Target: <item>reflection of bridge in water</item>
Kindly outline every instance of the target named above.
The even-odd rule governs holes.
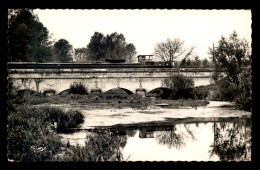
[[[103,93],[112,89],[119,88],[130,94],[133,93],[137,93],[143,90],[147,93],[155,89],[168,90],[163,85],[162,81],[166,78],[168,78],[172,75],[177,74],[181,74],[194,80],[195,86],[206,85],[213,83],[212,76],[212,68],[172,68],[161,66],[152,66],[128,64],[114,65],[110,64],[102,65],[66,64],[66,67],[62,67],[45,64],[37,64],[31,65],[21,64],[17,65],[9,63],[8,66],[8,76],[14,80],[14,85],[20,86],[20,89],[31,89],[42,93],[46,90],[54,89],[57,95],[68,90],[71,84],[76,83],[81,83],[85,85],[89,93],[94,92],[99,88]]]
[[[140,152],[136,152],[135,148],[144,149],[144,154],[147,150],[159,149],[154,147],[160,146],[165,146],[169,149],[182,150],[183,154],[187,154],[188,159],[190,152],[194,150],[190,146],[200,146],[199,148],[207,155],[209,160],[213,154],[213,159],[215,161],[214,155],[218,156],[217,161],[251,161],[251,118],[240,118],[236,117],[230,118],[224,118],[213,117],[211,118],[176,118],[168,119],[164,121],[142,122],[133,124],[120,124],[109,126],[97,126],[93,129],[80,129],[89,132],[90,136],[95,136],[98,138],[92,143],[112,144],[116,146],[120,146],[128,151],[126,155],[133,154],[140,154]],[[157,145],[152,145],[153,147],[147,147],[141,148],[135,145],[145,146],[143,145],[155,141]],[[129,144],[129,146],[121,145],[119,143]],[[103,136],[110,136],[108,138]]]
[[[167,146],[169,149],[173,148],[178,149],[182,148],[191,143],[200,141],[204,143],[206,139],[213,142],[208,147],[208,153],[212,156],[213,155],[217,155],[220,161],[251,161],[251,118],[219,118],[215,117],[213,118],[188,118],[170,119],[164,123],[163,121],[153,122],[141,123],[125,125],[116,125],[109,128],[112,131],[118,131],[122,136],[127,135],[133,137],[136,135],[129,132],[134,131],[137,133],[137,129],[139,133],[138,137],[142,139],[149,138],[154,138],[158,144]],[[200,136],[204,129],[210,129],[210,134],[207,139]]]

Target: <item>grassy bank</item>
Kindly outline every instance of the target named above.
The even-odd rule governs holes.
[[[33,94],[27,94],[19,98],[19,102],[28,104],[29,105],[53,104],[83,104],[92,108],[123,108],[127,107],[136,108],[140,108],[140,109],[157,104],[162,103],[166,103],[172,106],[184,106],[191,107],[206,106],[208,103],[205,98],[205,97],[197,100],[193,99],[163,100],[159,98],[147,97],[142,97],[141,95],[135,94],[127,95],[129,94],[116,94],[118,93],[113,94],[109,93],[109,94],[105,93],[89,94],[90,95],[84,94],[75,94],[61,95],[45,96],[39,93]]]
[[[130,95],[122,93],[116,93],[112,92],[108,93],[92,94],[72,94],[47,96],[44,94],[34,92],[24,93],[13,92],[10,86],[8,97],[8,115],[7,120],[8,124],[7,129],[7,141],[8,159],[16,161],[82,161],[82,153],[83,155],[84,161],[89,160],[95,161],[110,160],[119,153],[111,152],[109,148],[104,148],[104,152],[108,154],[99,156],[90,149],[93,147],[103,147],[103,143],[98,143],[94,146],[91,146],[91,143],[86,143],[86,148],[82,148],[78,146],[72,146],[62,143],[57,131],[62,132],[63,129],[70,128],[74,128],[83,123],[84,117],[81,112],[74,110],[69,110],[65,111],[61,109],[47,106],[41,106],[44,104],[84,104],[93,108],[102,106],[120,108],[129,107],[142,109],[160,103],[166,103],[173,107],[178,106],[187,106],[191,107],[204,106],[208,104],[206,100],[162,100],[149,97],[142,97],[141,95],[135,94]],[[106,139],[104,141],[109,141],[113,142],[114,137],[109,133],[100,135]],[[103,139],[99,139],[100,136],[93,136],[93,139],[89,139],[87,140],[103,141]],[[36,105],[38,107],[32,107],[32,105]],[[117,147],[113,149],[119,151]],[[92,155],[87,158],[86,155]],[[95,152],[99,151],[97,148]]]
[[[57,130],[61,130],[67,128],[71,128],[76,127],[84,121],[84,116],[78,111],[70,110],[66,112],[62,110],[57,108],[45,107],[40,107],[36,108],[25,105],[13,103],[13,107],[9,107],[9,111],[7,119],[7,154],[9,160],[20,161],[53,161],[56,155],[63,151],[61,148],[66,147],[61,141],[61,139],[57,133]]]
[[[84,117],[79,111],[73,110],[64,111],[62,109],[45,106],[33,107],[26,101],[22,102],[22,100],[16,97],[10,96],[8,103],[7,132],[7,156],[9,161],[24,162],[59,161],[63,161],[67,162],[71,161],[75,162],[88,161],[120,161],[122,155],[119,148],[126,144],[126,137],[121,137],[115,132],[108,132],[102,131],[98,134],[90,135],[86,140],[86,145],[83,147],[70,145],[70,143],[63,143],[57,131],[61,131],[66,128],[74,128],[80,125],[84,121]],[[59,96],[54,96],[46,99],[50,102]],[[37,104],[42,103],[43,99],[41,99]],[[29,101],[37,101],[37,98]],[[63,101],[67,101],[66,97]]]

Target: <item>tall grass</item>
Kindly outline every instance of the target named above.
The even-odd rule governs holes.
[[[91,161],[93,162],[114,161],[123,161],[124,159],[120,148],[123,148],[126,144],[126,136],[119,136],[117,132],[115,131],[113,132],[109,130],[101,130],[103,131],[93,132],[90,136],[89,134],[86,138],[85,146],[81,146],[77,144],[76,146],[70,146],[70,152],[68,152],[70,156],[69,156],[72,161],[77,162],[87,162]],[[61,157],[59,161],[63,160],[62,159]]]
[[[17,161],[49,161],[53,159],[53,156],[60,152],[61,152],[61,147],[64,147],[59,136],[57,135],[56,128],[60,129],[64,129],[70,127],[75,127],[84,122],[84,116],[78,111],[70,110],[66,112],[62,111],[61,109],[48,107],[37,107],[20,106],[18,104],[15,111],[10,111],[8,115],[7,143],[8,154],[8,158]],[[57,127],[54,126],[54,122],[57,122]]]

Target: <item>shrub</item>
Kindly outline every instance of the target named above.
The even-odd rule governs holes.
[[[81,82],[79,83],[75,83],[70,85],[69,92],[69,93],[76,94],[89,94],[87,92],[87,88],[85,86],[85,84],[84,86]]]
[[[103,97],[109,100],[112,99],[127,99],[128,95],[127,92],[122,89],[118,88],[114,89],[112,89],[108,91],[103,94],[105,96]]]
[[[17,112],[9,112],[8,117],[7,143],[8,153],[8,158],[17,161],[40,161],[47,160],[51,159],[52,155],[58,152],[61,144],[59,140],[57,135],[51,131],[49,122],[45,122],[44,120],[46,117],[43,110],[39,108],[29,108],[24,106],[22,107],[17,107]]]
[[[70,110],[67,112],[70,116],[71,114],[71,126],[74,127],[75,127],[80,124],[84,122],[84,117],[82,113],[77,110]]]
[[[15,111],[10,111],[8,115],[7,143],[8,154],[8,158],[18,161],[43,161],[52,160],[54,155],[60,152],[63,145],[60,140],[60,138],[54,130],[53,123],[57,122],[59,128],[63,129],[67,127],[75,127],[84,121],[84,116],[79,111],[71,110],[65,112],[59,108],[45,107],[29,107],[24,105],[23,107],[16,105]]]
[[[71,146],[72,150],[72,160],[76,162],[80,162],[95,161],[93,162],[102,161],[123,161],[123,156],[120,150],[120,146],[121,147],[123,148],[126,144],[126,136],[119,136],[118,132],[116,132],[108,130],[101,130],[103,131],[98,131],[93,133],[92,135],[88,135],[86,138],[85,146],[81,146],[77,145],[75,146]]]
[[[78,127],[76,126],[84,122],[84,117],[81,112],[74,110],[68,110],[68,111],[63,113],[63,114],[58,117],[58,121],[57,126],[58,124],[58,130],[61,131],[65,130],[67,128],[73,128]]]
[[[192,79],[184,77],[183,75],[179,74],[177,75],[173,75],[169,78],[164,79],[163,84],[164,82],[164,85],[172,90],[172,94],[170,98],[175,99],[182,99],[194,98],[195,95],[193,87],[194,87],[194,81]]]
[[[57,122],[57,125],[58,129],[73,128],[77,127],[80,124],[84,122],[84,115],[80,112],[76,110],[73,110],[71,109],[65,112],[59,108],[47,107],[42,107],[41,110],[43,110],[45,116],[43,117],[44,121],[47,121],[52,123]]]
[[[196,99],[202,100],[206,99],[209,95],[209,90],[211,89],[207,86],[198,86],[200,87],[196,87],[194,88],[195,96]]]
[[[47,89],[49,90],[44,90],[43,94],[44,94],[45,97],[47,93],[50,93],[55,94],[56,92],[56,91],[52,89]]]
[[[39,93],[33,90],[27,89],[23,89],[25,90],[20,90],[17,92],[17,96],[22,96],[35,94]]]
[[[213,86],[214,88],[214,95],[212,97],[213,100],[226,101],[233,101],[235,100],[235,96],[237,92],[238,93],[236,89],[232,88],[232,87],[227,79],[228,78],[223,78],[223,79],[216,81],[215,85]]]

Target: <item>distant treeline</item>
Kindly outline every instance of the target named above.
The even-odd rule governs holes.
[[[125,59],[127,63],[128,62],[133,62],[133,58],[136,53],[137,53],[136,50],[135,46],[131,43],[127,43],[123,34],[119,34],[115,32],[111,34],[107,34],[106,36],[99,32],[95,32],[93,36],[91,38],[89,44],[85,47],[87,48],[76,48],[75,51],[75,58],[73,58],[77,61],[84,61],[101,62],[106,60],[104,59]]]
[[[71,62],[73,58],[72,59],[73,53],[73,48],[71,44],[67,40],[63,39],[56,41],[51,40],[51,35],[48,30],[40,21],[37,15],[33,13],[33,10],[29,9],[8,9],[8,29],[7,33],[8,43],[7,48],[8,46],[8,61],[23,62]]]
[[[95,31],[89,42],[85,47],[79,48],[74,49],[67,39],[52,40],[52,34],[50,34],[48,29],[41,23],[37,15],[33,11],[32,9],[9,9],[8,12],[8,30],[7,34],[8,40],[8,61],[23,62],[62,62],[85,61],[103,61],[107,58],[120,59],[124,59],[128,62],[132,62],[133,57],[136,53],[136,47],[131,43],[127,43],[123,34],[119,34],[114,32],[105,36],[101,33]],[[86,42],[88,41],[86,38]]]
[[[183,59],[185,60],[175,62],[175,65],[173,65],[177,68],[181,67],[182,68],[205,68],[212,67],[214,66],[213,62],[209,59],[205,58],[206,59],[200,59],[197,57],[193,58],[195,59]]]

